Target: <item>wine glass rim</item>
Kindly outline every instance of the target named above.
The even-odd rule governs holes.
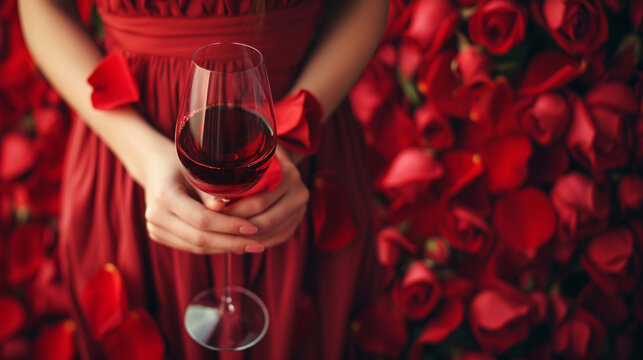
[[[196,67],[208,72],[215,73],[241,73],[255,70],[259,67],[264,63],[264,58],[262,53],[256,48],[247,44],[242,43],[238,42],[215,42],[208,44],[204,45],[196,49],[193,53],[191,57],[191,61]],[[209,47],[217,46],[220,45],[232,45],[244,47],[253,51],[259,55],[259,60],[256,64],[251,67],[242,70],[226,71],[211,70],[199,65],[195,60],[195,56],[202,50]]]

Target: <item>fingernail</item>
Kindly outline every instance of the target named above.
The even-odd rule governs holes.
[[[255,234],[258,230],[258,228],[254,226],[250,225],[244,225],[239,228],[239,232],[242,234]]]
[[[264,251],[264,246],[260,244],[250,244],[252,245],[248,245],[245,247],[245,251],[248,253],[260,253]]]

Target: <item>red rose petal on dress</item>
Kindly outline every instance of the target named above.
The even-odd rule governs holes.
[[[260,181],[250,189],[243,193],[231,196],[231,198],[240,198],[245,197],[266,191],[273,191],[281,182],[283,178],[283,174],[280,163],[279,159],[275,156],[273,156],[267,169]]]
[[[361,313],[357,317],[351,325],[352,338],[360,347],[369,352],[388,356],[394,358],[398,358],[405,346],[408,340],[408,334],[403,316],[398,312],[396,308],[387,297],[383,297],[378,303],[366,309]]]
[[[435,158],[431,153],[419,148],[409,148],[402,151],[395,157],[386,173],[382,179],[381,184],[383,188],[399,195],[408,201],[412,201],[419,197],[422,192],[427,189],[431,182],[440,178],[443,174],[443,167]]]
[[[481,156],[479,154],[464,150],[453,150],[443,155],[440,160],[444,168],[444,176],[439,180],[438,185],[441,193],[443,197],[448,198],[456,194],[483,173],[484,169]]]
[[[308,91],[303,89],[281,100],[275,106],[275,114],[277,133],[280,144],[288,150],[302,154],[308,155],[316,153],[319,149],[321,133],[321,120],[323,115],[323,111],[320,103],[316,97]]]
[[[315,245],[320,249],[326,251],[334,251],[342,249],[353,241],[357,234],[350,205],[348,202],[346,192],[339,184],[336,174],[329,171],[322,171],[316,174],[311,199],[311,208],[313,220],[313,226],[315,238]]]
[[[12,132],[5,135],[0,139],[0,180],[11,180],[23,174],[32,168],[35,164],[37,157],[34,146],[28,138],[21,134]]]
[[[138,86],[132,74],[128,63],[124,56],[119,52],[112,52],[103,58],[86,81],[93,87],[91,98],[94,108],[102,110],[108,110],[126,104],[139,101],[140,95]]]
[[[554,51],[543,51],[535,56],[528,65],[526,73],[519,90],[520,95],[533,95],[561,88],[584,72],[585,67],[584,63],[578,62],[572,58],[562,53]]]
[[[527,179],[528,171],[528,161],[532,154],[532,148],[531,143],[526,136],[507,136],[491,141],[486,147],[482,154],[484,163],[486,167],[486,177],[488,190],[492,193],[497,193],[517,188]]]
[[[547,242],[554,233],[556,223],[556,219],[553,207],[547,195],[535,188],[527,188],[520,191],[513,193],[501,198],[497,201],[493,216],[493,223],[498,233],[500,240],[503,241],[517,249],[529,252],[535,252],[537,248]]]
[[[75,358],[76,352],[75,340],[76,324],[71,320],[67,320],[65,321],[54,325],[46,326],[40,333],[36,342],[36,360],[70,360]]]
[[[95,339],[99,339],[109,331],[119,326],[124,320],[125,313],[128,307],[122,278],[117,268],[113,264],[109,263],[102,267],[90,278],[83,291],[81,299],[81,303],[91,331]]]
[[[130,312],[123,320],[121,325],[106,334],[101,341],[102,346],[108,360],[133,359],[160,360],[164,358],[164,343],[160,332],[156,324],[152,318],[145,310],[138,309]]]
[[[0,296],[0,319],[3,319],[0,322],[0,344],[3,343],[21,330],[24,325],[26,316],[24,306],[13,298],[6,296]]]
[[[42,225],[34,223],[30,223],[14,230],[9,239],[8,245],[5,250],[8,254],[7,267],[7,278],[10,284],[19,284],[35,276],[39,269],[45,258],[45,251],[43,243],[46,237],[53,236],[52,230]]]

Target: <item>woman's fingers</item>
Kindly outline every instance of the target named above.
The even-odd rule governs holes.
[[[165,192],[164,195],[156,199],[158,203],[198,230],[215,232],[233,234],[242,234],[247,235],[257,233],[257,227],[247,220],[239,217],[214,211],[205,207],[203,204],[187,195],[185,188],[178,186]],[[154,211],[152,207],[148,207],[148,211]],[[215,208],[222,205],[216,205]]]
[[[287,191],[287,185],[282,182],[272,191],[263,192],[246,197],[232,204],[225,209],[223,213],[233,216],[241,217],[247,219],[262,213],[283,196]]]
[[[169,246],[198,254],[212,254],[229,252],[242,253],[260,251],[262,247],[260,243],[256,240],[245,237],[205,231],[197,229],[186,223],[179,217],[169,212],[165,212],[151,213],[146,213],[148,231],[153,239]]]
[[[302,184],[291,189],[280,199],[265,211],[248,219],[259,228],[259,234],[266,233],[277,227],[282,223],[286,222],[290,217],[302,215],[305,212],[307,203],[309,198],[309,190]]]

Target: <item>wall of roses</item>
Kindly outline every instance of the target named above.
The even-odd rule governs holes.
[[[377,255],[382,267],[382,297],[355,317],[350,327],[351,339],[366,352],[384,358],[425,359],[643,359],[643,283],[640,276],[643,251],[643,71],[641,65],[643,1],[597,0],[413,0],[390,0],[389,21],[382,42],[349,97],[365,135],[374,196]],[[71,112],[37,72],[22,39],[14,0],[0,2],[0,320],[0,359],[71,359],[77,356],[69,304],[61,283],[56,251],[61,165]],[[163,357],[163,342],[147,312],[127,308],[117,269],[107,266],[94,277],[85,293],[86,306],[97,315],[89,321],[110,358],[119,358],[125,349]],[[104,314],[119,314],[119,326],[106,332]],[[83,14],[88,15],[88,2],[81,1]],[[101,303],[107,293],[115,302]]]

